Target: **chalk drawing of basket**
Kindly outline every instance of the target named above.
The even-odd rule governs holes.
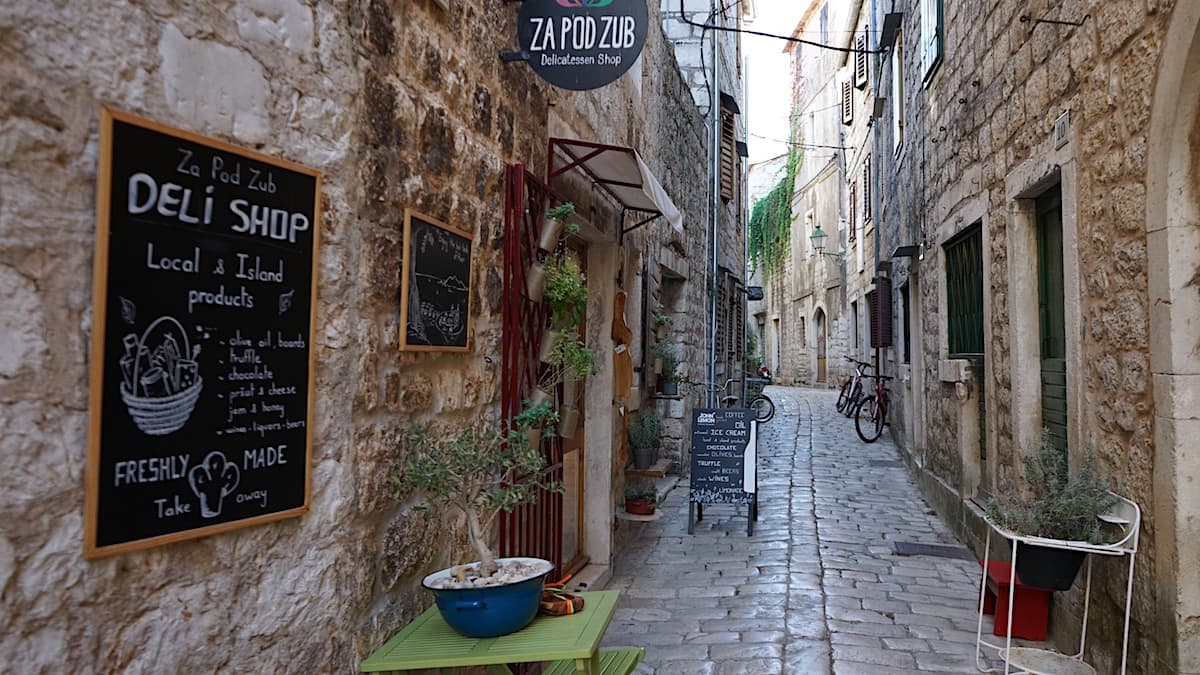
[[[148,371],[143,370],[142,358],[134,358],[132,377],[132,383],[142,383],[148,390],[152,380],[156,396],[143,396],[131,390],[126,382],[122,381],[120,388],[121,396],[136,426],[145,434],[156,436],[169,434],[181,428],[189,418],[199,397],[202,386],[202,379],[197,372],[186,330],[174,318],[163,316],[150,324],[137,342],[137,352],[147,351],[146,342],[158,325],[166,322],[169,329],[172,325],[182,339],[184,358],[179,360],[167,373],[157,366]],[[188,378],[187,384],[174,391],[165,382],[179,384],[182,379],[180,369],[194,373],[194,378]]]

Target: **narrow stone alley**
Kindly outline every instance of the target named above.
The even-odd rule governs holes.
[[[617,612],[605,638],[606,646],[646,646],[646,657],[638,673],[710,673],[718,675],[782,673],[973,673],[979,566],[920,497],[887,434],[873,445],[860,442],[850,421],[835,412],[836,391],[775,387],[767,389],[777,406],[776,418],[762,426],[759,445],[760,515],[753,537],[747,538],[745,508],[711,506],[690,537],[687,533],[687,484],[681,480],[662,505],[663,517],[647,525],[616,562],[610,587],[623,592]],[[896,554],[895,543],[941,544],[939,551],[960,553],[961,557]]]

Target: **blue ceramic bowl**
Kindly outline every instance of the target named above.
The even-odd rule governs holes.
[[[442,617],[454,630],[468,637],[484,638],[500,636],[520,630],[530,623],[537,614],[545,579],[550,570],[548,562],[534,558],[503,558],[496,561],[542,562],[547,566],[547,571],[535,577],[502,586],[465,589],[448,589],[434,588],[435,584],[450,576],[450,568],[445,569],[425,577],[422,583],[433,594]]]

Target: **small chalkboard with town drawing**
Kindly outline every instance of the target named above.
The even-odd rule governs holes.
[[[403,271],[401,295],[402,349],[438,351],[468,351],[471,293],[472,237],[470,233],[454,228],[433,218],[407,210],[405,216]]]

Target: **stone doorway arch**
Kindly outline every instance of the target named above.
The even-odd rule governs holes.
[[[827,367],[827,324],[824,309],[816,308],[813,320],[815,341],[816,341],[814,352],[815,366],[814,370],[815,374],[814,383],[821,384],[828,382]]]
[[[1200,577],[1195,562],[1200,556],[1200,533],[1196,525],[1200,510],[1200,448],[1193,440],[1200,436],[1200,418],[1193,407],[1200,396],[1200,266],[1200,3],[1178,2],[1175,6],[1162,51],[1150,125],[1146,199],[1147,255],[1150,312],[1151,358],[1156,406],[1155,412],[1154,503],[1154,509],[1158,626],[1173,633],[1164,642],[1161,662],[1184,673],[1200,673]]]

